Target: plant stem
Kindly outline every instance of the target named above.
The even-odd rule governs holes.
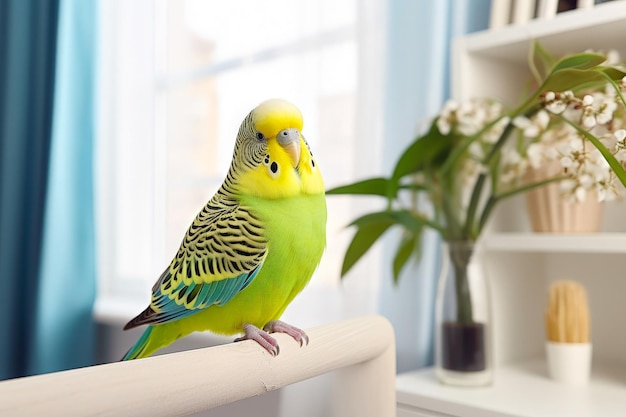
[[[478,177],[474,185],[467,212],[467,216],[465,220],[464,235],[467,237],[474,237],[478,231],[475,228],[474,220],[481,197],[483,188],[487,178],[487,174],[483,172]],[[501,136],[491,149],[484,161],[484,165],[489,165],[491,161],[498,153],[504,145],[509,133],[513,130],[514,126],[511,119],[505,128]]]
[[[455,242],[449,242],[448,247],[450,258],[453,268],[455,283],[455,287],[457,306],[457,322],[466,324],[473,323],[473,311],[472,300],[469,285],[468,268],[469,262],[473,253],[473,243],[470,241],[463,240]]]
[[[556,176],[551,178],[528,184],[506,191],[496,195],[491,195],[484,206],[483,211],[480,217],[477,234],[480,234],[488,219],[493,209],[498,202],[502,200],[518,194],[525,193],[533,190],[537,188],[542,187],[551,183],[560,181],[567,178],[566,176]]]

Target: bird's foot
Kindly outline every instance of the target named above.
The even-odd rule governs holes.
[[[246,340],[254,340],[262,347],[268,351],[273,356],[277,356],[280,350],[277,341],[268,333],[284,333],[290,336],[302,346],[309,343],[309,336],[302,330],[279,320],[275,320],[266,324],[262,330],[251,324],[244,325],[244,336],[235,339],[235,342]]]
[[[267,332],[272,333],[278,332],[287,334],[293,338],[302,346],[309,343],[309,338],[307,334],[302,330],[294,326],[288,324],[279,320],[274,320],[266,324],[263,329]]]
[[[265,349],[273,356],[277,356],[279,353],[279,347],[277,341],[266,332],[251,324],[244,325],[244,330],[245,334],[242,337],[235,339],[235,342],[246,340],[252,340],[256,341],[259,345]]]

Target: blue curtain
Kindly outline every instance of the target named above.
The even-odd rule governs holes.
[[[0,0],[0,88],[1,177],[0,184],[0,268],[2,272],[0,298],[0,379],[83,366],[93,362],[94,334],[91,312],[95,289],[92,177],[93,93],[96,1],[67,0],[55,1],[21,0]]]
[[[388,20],[385,113],[384,129],[385,137],[395,139],[386,142],[384,158],[386,172],[390,172],[398,157],[423,127],[426,119],[435,115],[449,95],[450,77],[449,63],[452,39],[456,36],[488,27],[490,0],[442,0],[438,1],[390,0],[387,15]],[[427,233],[424,237],[421,262],[401,277],[399,286],[393,287],[390,268],[386,268],[381,291],[381,312],[391,320],[396,330],[398,371],[405,371],[429,365],[433,363],[433,339],[434,306],[439,255],[439,241],[435,233]],[[383,263],[390,266],[397,239],[386,245],[388,249]]]
[[[58,1],[20,0],[0,0],[0,335],[0,379],[27,374],[28,364],[28,353],[32,345],[35,316],[33,312],[39,287],[40,257],[52,122],[55,68]]]
[[[94,347],[95,327],[92,317],[92,309],[95,297],[95,269],[92,149],[94,130],[94,100],[96,13],[96,0],[62,0],[59,21],[56,80],[51,153],[45,216],[40,284],[36,299],[36,316],[31,363],[33,373],[49,372],[92,364],[94,360]]]

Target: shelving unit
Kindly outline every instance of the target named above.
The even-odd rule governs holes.
[[[431,368],[399,375],[397,382],[398,417],[437,417],[452,416],[477,417],[626,416],[626,331],[621,320],[626,314],[626,201],[607,204],[602,232],[595,234],[535,234],[530,231],[523,198],[516,198],[502,204],[495,212],[482,239],[483,254],[492,294],[495,379],[491,387],[466,389],[445,386],[438,383]],[[558,55],[589,49],[602,50],[615,49],[626,59],[626,1],[614,1],[586,10],[566,12],[549,21],[534,21],[528,24],[469,35],[456,40],[453,49],[453,95],[460,99],[475,97],[496,97],[511,105],[517,103],[528,78],[527,56],[532,41],[537,38],[549,50]],[[562,278],[577,280],[587,287],[592,317],[593,368],[590,384],[578,387],[557,384],[548,378],[545,363],[543,318],[548,284]]]
[[[584,254],[626,254],[626,233],[570,234],[539,234],[530,232],[522,233],[492,233],[484,239],[484,249],[489,252],[514,252]]]
[[[451,416],[486,417],[504,416],[511,417],[587,417],[591,416],[612,417],[623,417],[626,404],[624,369],[617,369],[610,364],[595,364],[590,385],[582,387],[562,385],[551,381],[547,376],[545,362],[541,359],[532,359],[514,364],[498,367],[495,371],[496,384],[486,388],[464,389],[443,386],[433,381],[435,377],[431,369],[404,374],[397,379],[397,394],[399,404],[398,417],[430,417]]]

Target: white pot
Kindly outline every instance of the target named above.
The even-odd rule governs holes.
[[[587,383],[590,376],[592,353],[592,343],[564,343],[546,342],[546,347],[548,371],[551,378],[560,383],[576,385],[582,385]]]

